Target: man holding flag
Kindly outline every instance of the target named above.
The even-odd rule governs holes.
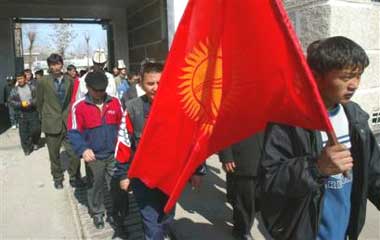
[[[197,168],[209,156],[264,129],[268,121],[292,124],[311,129],[332,130],[329,120],[311,73],[282,4],[282,0],[264,0],[260,1],[244,0],[235,1],[223,0],[190,0],[179,25],[163,71],[160,86],[157,92],[135,155],[128,173],[129,178],[137,178],[150,188],[158,188],[169,197],[165,210],[169,211],[175,204],[188,180]]]
[[[128,178],[139,178],[148,188],[159,189],[169,197],[164,211],[169,212],[175,204],[188,180],[196,168],[210,155],[264,129],[268,122],[274,122],[306,129],[323,131],[333,135],[334,130],[325,107],[334,107],[342,99],[333,97],[343,84],[317,86],[305,59],[301,48],[281,0],[262,0],[258,1],[246,0],[233,1],[227,0],[190,0],[179,25],[163,72],[159,90],[158,90],[136,153],[128,173]],[[367,187],[367,182],[371,182],[371,198],[375,199],[379,196],[378,191],[379,182],[378,149],[361,112],[354,106],[356,123],[347,116],[351,124],[358,123],[362,127],[354,138],[356,141],[365,134],[364,142],[356,146],[366,156],[357,158],[371,161],[353,166],[353,189],[357,190],[356,184]],[[312,239],[292,231],[297,224],[304,222],[314,232],[314,240],[318,234],[315,226],[319,215],[314,215],[313,222],[305,221],[308,215],[301,219],[291,211],[293,205],[298,207],[298,202],[285,201],[275,206],[267,205],[266,212],[270,217],[267,224],[275,238],[293,238]],[[270,176],[279,169],[288,174],[288,165],[283,163],[284,157],[279,161],[264,161],[263,166],[265,178],[260,182],[264,185],[264,192],[270,201],[286,193],[295,193],[295,199],[300,196],[294,190],[303,181],[295,181],[292,185],[276,183],[286,188],[273,193],[270,188],[270,180],[281,181],[281,174],[272,180]],[[320,72],[328,75],[331,70],[353,70],[355,80],[367,64],[355,58],[347,65],[335,65],[329,70]],[[348,175],[352,164],[348,152],[339,145],[334,150],[344,155],[345,161],[344,168],[340,170]],[[356,236],[361,229],[363,214],[350,218],[359,223],[352,228],[349,236]],[[348,101],[356,88],[351,85],[343,91],[343,97]],[[296,154],[306,154],[301,147],[312,145],[310,141],[304,142],[296,139],[294,144],[298,145],[301,151]],[[290,137],[279,135],[276,143],[280,153],[288,151],[282,148],[281,141]],[[308,170],[330,175],[337,172],[320,170],[315,167]],[[280,214],[288,208],[290,212],[282,219],[275,218],[276,213]],[[364,177],[356,171],[355,166],[365,167]],[[276,212],[270,211],[270,207],[277,208],[285,203],[290,204]],[[350,43],[347,52],[353,51],[358,54],[359,49]],[[327,164],[330,170],[330,163],[324,156],[322,163]],[[295,174],[289,176],[292,181],[300,175]],[[361,209],[366,205],[355,199]],[[346,52],[336,54],[340,58]],[[359,192],[367,193],[367,188]],[[304,136],[308,131],[302,129]]]
[[[363,49],[353,41],[344,37],[332,37],[312,43],[308,49],[308,62],[314,74],[321,95],[337,137],[338,143],[331,143],[325,131],[313,131],[289,125],[273,123],[268,125],[265,134],[264,152],[261,164],[261,172],[258,185],[261,189],[260,206],[265,225],[274,239],[319,239],[323,240],[334,239],[357,239],[364,224],[366,210],[367,198],[380,210],[380,149],[368,125],[368,115],[355,103],[350,100],[360,83],[360,77],[369,63],[368,57]]]

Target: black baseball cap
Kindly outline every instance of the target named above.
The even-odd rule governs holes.
[[[92,72],[88,73],[86,77],[85,76],[85,81],[87,85],[95,90],[104,90],[107,88],[108,82],[107,76],[106,76],[104,72],[98,71],[94,71],[96,72]]]

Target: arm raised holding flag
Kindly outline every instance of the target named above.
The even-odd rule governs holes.
[[[183,188],[196,169],[208,156],[265,128],[266,124],[270,121],[296,125],[305,128],[332,131],[332,127],[315,83],[293,30],[280,0],[264,0],[260,1],[244,0],[235,1],[223,0],[190,0],[179,25],[170,51],[155,99],[134,159],[129,171],[129,178],[139,178],[147,187],[159,189],[169,197],[165,210],[169,211],[175,204]]]

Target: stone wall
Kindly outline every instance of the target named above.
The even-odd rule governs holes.
[[[370,65],[366,70],[362,77],[360,87],[353,100],[357,102],[370,114],[380,110],[380,4],[374,1],[368,0],[284,0],[289,15],[293,23],[299,38],[304,49],[306,49],[307,45],[313,41],[322,38],[339,35],[345,36],[350,38],[361,45],[366,51],[370,59]]]
[[[127,13],[128,19],[129,56],[129,66],[132,71],[139,71],[141,61],[146,57],[153,58],[159,61],[164,61],[167,55],[168,49],[167,22],[166,0],[141,0],[133,6],[129,8]]]

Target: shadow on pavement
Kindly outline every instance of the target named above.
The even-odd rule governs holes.
[[[203,179],[202,185],[200,191],[192,190],[189,185],[186,187],[178,203],[181,207],[191,215],[195,213],[199,214],[202,218],[206,219],[211,224],[203,223],[195,223],[191,220],[187,218],[182,218],[174,222],[173,227],[178,239],[187,239],[182,235],[186,233],[178,232],[182,229],[187,230],[184,232],[189,232],[193,233],[193,238],[188,239],[197,239],[194,234],[202,233],[202,236],[207,230],[212,237],[222,233],[226,240],[225,235],[230,235],[232,230],[232,209],[228,206],[226,202],[225,185],[225,181],[218,176],[220,173],[220,169],[208,165],[208,170],[207,174]]]

